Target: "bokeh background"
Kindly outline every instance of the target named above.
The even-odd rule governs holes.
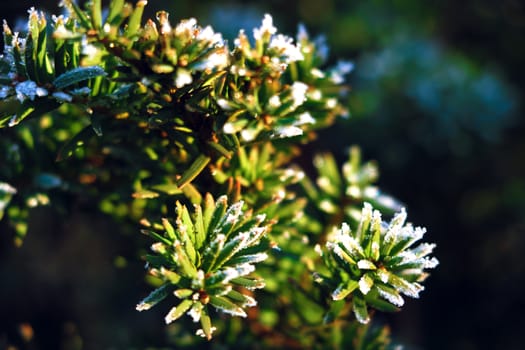
[[[386,317],[392,326],[394,340],[404,344],[406,349],[512,349],[523,349],[525,345],[525,286],[525,108],[525,3],[518,0],[419,1],[415,0],[322,0],[216,1],[150,0],[147,8],[151,17],[159,9],[169,10],[172,21],[193,17],[232,38],[243,28],[258,26],[264,13],[271,13],[280,31],[294,36],[299,22],[305,24],[312,36],[325,35],[332,61],[348,58],[356,64],[349,82],[352,87],[349,102],[351,119],[323,132],[307,151],[331,150],[342,161],[349,145],[359,144],[366,159],[377,159],[381,172],[380,187],[405,203],[413,223],[428,227],[427,239],[438,243],[436,254],[442,263],[428,281],[421,300],[409,300],[403,312]],[[143,267],[130,240],[135,232],[119,232],[119,226],[102,215],[85,209],[80,202],[66,222],[50,209],[40,209],[31,214],[33,224],[22,248],[14,248],[8,235],[0,232],[0,350],[14,344],[21,349],[94,349],[142,349],[169,344],[170,332],[166,335],[161,325],[162,309],[138,315],[133,307],[144,294]],[[43,1],[0,1],[0,15],[16,28],[31,6],[58,14],[57,0]]]

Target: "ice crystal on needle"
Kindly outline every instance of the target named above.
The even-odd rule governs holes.
[[[257,40],[268,38],[272,35],[276,33],[277,29],[273,24],[273,19],[271,15],[267,14],[266,13],[263,19],[261,27],[257,28],[254,28],[253,33],[254,38]]]
[[[233,316],[247,317],[244,308],[255,306],[257,301],[251,296],[246,294],[246,289],[255,289],[264,287],[264,281],[252,275],[255,271],[255,265],[268,257],[266,251],[271,247],[266,237],[267,228],[264,215],[253,216],[243,210],[243,201],[228,205],[226,196],[220,197],[215,203],[209,194],[203,207],[196,205],[193,217],[184,205],[177,204],[177,216],[174,227],[167,218],[162,221],[164,234],[148,231],[144,232],[157,240],[152,246],[153,255],[148,257],[148,268],[152,274],[163,280],[164,284],[155,290],[137,305],[136,309],[140,311],[149,309],[172,293],[180,300],[179,304],[171,309],[165,317],[166,323],[171,323],[185,314],[191,316],[194,322],[201,322],[203,334],[210,340],[213,330],[209,317],[209,307]]]
[[[384,310],[394,310],[404,304],[404,300],[401,294],[416,299],[424,288],[420,283],[429,275],[423,270],[437,267],[438,259],[429,257],[436,244],[422,243],[414,247],[413,245],[423,237],[426,229],[418,227],[414,228],[411,224],[406,222],[407,215],[405,209],[396,214],[389,223],[382,221],[380,212],[373,209],[369,203],[365,203],[361,213],[361,218],[356,230],[352,231],[345,222],[326,242],[326,248],[330,254],[323,254],[328,257],[327,263],[334,273],[333,282],[338,286],[332,293],[332,299],[341,300],[352,294],[353,310],[357,319],[362,323],[367,323],[369,319],[366,304]]]

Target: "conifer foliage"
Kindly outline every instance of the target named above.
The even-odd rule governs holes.
[[[398,311],[404,304],[402,295],[417,298],[428,270],[439,265],[437,259],[429,256],[436,245],[418,242],[426,229],[412,226],[401,204],[375,187],[379,172],[374,162],[362,163],[358,146],[351,147],[349,160],[340,167],[331,153],[316,154],[312,160],[319,177],[305,173],[297,163],[303,145],[313,140],[317,131],[350,116],[343,99],[349,90],[344,81],[354,66],[342,60],[333,67],[327,66],[328,51],[322,39],[312,39],[301,25],[296,39],[278,32],[270,15],[265,15],[260,26],[250,31],[241,30],[231,45],[209,26],[200,26],[193,17],[173,24],[167,12],[158,12],[155,19],[143,19],[145,0],[133,4],[120,0],[111,0],[105,10],[100,0],[91,0],[83,8],[72,0],[63,0],[65,15],[50,17],[31,8],[26,33],[13,32],[7,23],[3,24],[5,46],[0,61],[0,147],[6,150],[6,160],[0,169],[0,219],[11,225],[17,246],[22,244],[28,229],[29,209],[42,205],[62,205],[62,196],[89,196],[103,213],[130,220],[151,240],[151,253],[144,256],[152,291],[135,308],[140,311],[166,306],[165,323],[178,323],[209,340],[228,346],[257,341],[261,347],[322,348],[384,349],[390,346],[388,328],[380,325],[370,326],[371,310]],[[200,346],[198,336],[189,346]],[[38,157],[55,161],[31,161]]]

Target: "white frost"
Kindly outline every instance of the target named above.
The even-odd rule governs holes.
[[[309,39],[309,35],[307,30],[305,26],[303,24],[299,24],[298,28],[297,39],[298,42],[304,41]]]
[[[347,224],[343,222],[342,228],[336,232],[334,239],[337,242],[341,242],[345,248],[345,249],[349,251],[353,258],[359,257],[360,258],[365,256],[363,249],[357,240],[349,234],[350,230]]]
[[[353,70],[354,66],[355,65],[351,62],[345,61],[339,61],[336,66],[330,73],[330,79],[336,84],[341,84],[344,82],[345,76]]]
[[[202,311],[202,305],[199,303],[195,303],[190,310],[189,309],[188,315],[192,318],[193,322],[197,322],[200,320]]]
[[[15,89],[17,97],[17,99],[21,102],[23,102],[28,98],[33,101],[36,95],[37,95],[37,91],[38,87],[35,81],[27,80],[27,81],[21,82],[17,84],[16,83]]]
[[[277,95],[273,95],[268,101],[269,106],[273,108],[277,108],[281,106],[281,102],[279,96]]]
[[[389,292],[381,288],[377,288],[378,291],[380,296],[392,304],[399,307],[403,306],[404,302],[404,300],[400,295],[396,293],[396,294]]]
[[[71,102],[73,99],[73,97],[65,92],[57,91],[52,94],[53,97],[60,101],[65,102]]]
[[[228,210],[226,214],[226,222],[230,224],[237,222],[239,218],[242,214],[242,207],[244,204],[243,200],[238,202],[233,204],[232,204]]]
[[[195,334],[198,336],[203,337],[207,337],[203,330],[204,329],[198,329]],[[213,334],[213,333],[217,328],[214,326],[213,325],[210,329],[210,335]]]
[[[277,29],[277,28],[273,26],[273,19],[271,15],[267,14],[266,13],[263,19],[261,27],[257,28],[254,28],[253,33],[253,35],[256,40],[260,40],[265,37],[270,36],[276,33]]]
[[[321,79],[325,77],[325,73],[319,69],[317,68],[312,68],[310,71],[311,75],[316,78]]]
[[[309,112],[305,112],[300,114],[298,120],[296,124],[298,125],[311,124],[315,124],[315,120]]]
[[[284,138],[298,136],[303,134],[303,130],[296,126],[285,126],[276,128],[274,135],[273,136],[281,138]]]
[[[423,268],[427,269],[431,269],[437,267],[439,264],[439,260],[434,257],[430,259],[426,258],[424,260]]]
[[[269,46],[270,49],[274,49],[281,55],[287,57],[287,63],[303,60],[304,58],[299,47],[293,44],[293,39],[287,36],[280,34],[278,34],[271,39]]]
[[[357,265],[359,269],[371,270],[375,270],[376,268],[376,267],[373,263],[368,260],[363,259],[358,261]]]
[[[363,275],[358,282],[360,291],[365,295],[369,292],[373,285],[373,281],[369,276],[365,275]]]
[[[258,130],[256,129],[245,129],[241,131],[241,137],[244,141],[248,142],[252,141],[256,138],[258,134]]]
[[[175,35],[178,36],[184,36],[188,38],[193,38],[194,31],[196,27],[197,23],[197,22],[195,18],[188,18],[190,19],[185,19],[181,21],[177,25],[175,29]],[[162,32],[168,32],[163,30],[162,30]]]
[[[1,88],[0,86],[0,98],[5,98],[9,95],[10,89],[11,91],[10,87],[6,86],[2,86]]]
[[[193,80],[191,74],[188,70],[182,69],[178,69],[177,72],[177,76],[175,82],[176,88],[180,88],[186,85],[191,84]]]
[[[217,100],[217,103],[221,109],[228,111],[232,110],[233,109],[233,105],[227,100],[223,98],[221,98]],[[227,124],[229,123],[226,123],[224,129],[225,129]],[[225,130],[224,130],[225,132],[227,131]]]
[[[306,93],[308,89],[308,85],[302,82],[297,81],[292,84],[291,89],[293,104],[295,108],[301,105],[305,102],[306,98]]]
[[[153,306],[149,303],[143,302],[140,303],[136,305],[136,310],[139,311],[144,311],[149,309]]]
[[[0,192],[12,194],[14,194],[17,192],[16,189],[9,184],[4,182],[0,182]]]
[[[200,40],[205,41],[211,44],[217,44],[222,45],[223,43],[222,33],[215,33],[212,28],[211,26],[206,26],[204,29],[200,30],[198,34],[197,35],[197,39]]]
[[[332,109],[336,107],[337,105],[337,99],[334,98],[330,98],[326,100],[326,106],[327,108]]]

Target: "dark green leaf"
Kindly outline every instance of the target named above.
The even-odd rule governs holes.
[[[20,108],[21,104],[16,97],[10,97],[8,98],[0,99],[0,128],[5,127],[14,116],[18,110]]]
[[[221,250],[215,260],[211,268],[213,270],[220,268],[223,264],[227,263],[230,258],[241,249],[246,245],[246,233],[242,233],[227,242]]]
[[[38,98],[33,101],[29,100],[25,100],[19,107],[17,112],[9,121],[9,126],[15,126],[23,120],[28,119],[35,117],[39,117],[49,112],[54,110],[60,106],[58,102],[54,100],[43,98]],[[3,119],[0,123],[1,125],[4,120]]]
[[[78,133],[65,144],[61,148],[58,153],[56,160],[61,161],[71,156],[77,148],[82,147],[88,140],[92,138],[95,134],[91,126],[92,125],[88,125]]]
[[[152,292],[137,305],[136,308],[139,311],[147,310],[154,306],[167,297],[175,287],[171,284],[165,284],[160,287],[156,289]]]
[[[376,284],[377,288],[373,288],[365,297],[367,304],[376,309],[385,312],[395,312],[401,310],[390,302],[385,300],[385,296],[381,297],[377,290],[377,289],[381,289],[384,291],[381,293],[390,293],[393,297],[402,299],[397,292],[393,289],[388,287],[388,286]]]
[[[330,304],[330,308],[328,312],[326,314],[323,319],[323,323],[326,324],[330,323],[336,320],[346,304],[346,302],[342,300],[338,300],[340,301],[335,301]]]
[[[27,71],[24,63],[22,57],[22,49],[18,40],[13,43],[13,56],[17,73],[20,77],[24,77],[27,78]]]
[[[170,247],[173,243],[174,242],[153,231],[144,229],[144,230],[140,231],[143,233],[150,236],[156,240],[165,244]]]
[[[219,143],[211,141],[210,141],[206,143],[209,145],[207,146],[209,146],[216,151],[221,155],[230,160],[233,152],[229,150]]]
[[[37,43],[38,37],[34,37],[31,31],[27,36],[26,43],[26,47],[24,52],[25,64],[25,70],[29,79],[34,81],[38,81],[36,62],[36,53]]]
[[[148,254],[145,257],[145,259],[148,263],[157,268],[161,267],[162,266],[166,266],[166,265],[171,263],[166,257],[158,255],[154,255]]]
[[[48,54],[47,39],[48,38],[46,21],[44,16],[39,18],[39,32],[37,44],[36,59],[36,66],[38,78],[37,82],[41,84],[47,83],[51,81],[53,77],[54,71],[51,61]]]
[[[39,173],[34,179],[34,181],[35,185],[43,189],[50,189],[59,187],[63,185],[62,179],[58,176],[54,174],[46,173]]]
[[[186,170],[182,176],[178,181],[177,185],[181,188],[192,181],[194,179],[203,171],[206,166],[211,160],[211,158],[201,153],[195,160],[190,167]]]
[[[358,322],[365,324],[369,322],[370,318],[368,314],[367,307],[365,300],[358,294],[355,294],[352,300],[353,307],[353,311],[355,315]]]
[[[58,89],[62,89],[85,80],[91,79],[99,76],[103,76],[107,75],[103,68],[96,66],[92,66],[90,67],[81,67],[75,68],[61,75],[54,80],[53,85]]]
[[[102,122],[104,119],[104,115],[96,113],[95,113],[91,115],[91,123],[93,130],[96,134],[99,137],[103,136],[102,123]]]

